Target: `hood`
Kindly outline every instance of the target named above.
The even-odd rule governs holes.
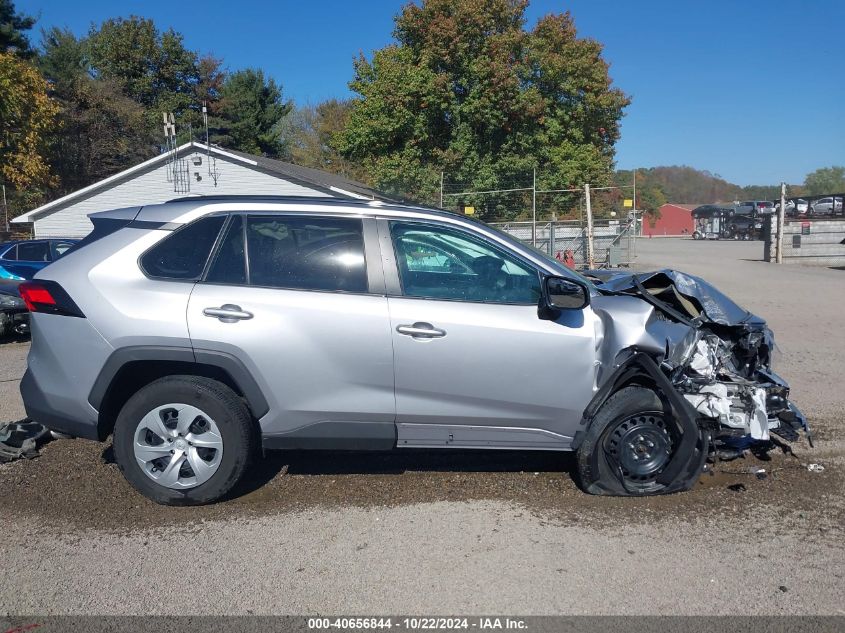
[[[645,273],[636,273],[599,270],[585,273],[596,282],[599,291],[610,294],[621,294],[641,296],[647,293],[649,297],[643,297],[653,303],[655,299],[678,312],[694,323],[707,323],[725,326],[758,327],[765,324],[764,320],[740,306],[708,282],[698,277],[670,269],[663,269]]]

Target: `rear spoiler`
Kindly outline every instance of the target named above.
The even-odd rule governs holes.
[[[93,225],[93,230],[83,239],[65,252],[64,256],[78,250],[131,224],[135,219],[142,208],[141,206],[136,206],[95,213],[88,216]]]

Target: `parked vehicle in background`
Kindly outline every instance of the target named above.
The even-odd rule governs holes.
[[[36,239],[7,242],[0,244],[0,279],[23,280],[31,279],[37,272],[60,257],[79,241],[74,239]]]
[[[192,198],[92,215],[94,233],[85,243],[20,287],[33,321],[33,340],[20,388],[28,416],[54,430],[91,439],[113,438],[116,462],[134,488],[158,503],[180,505],[209,503],[230,493],[262,449],[338,449],[389,450],[406,448],[521,449],[576,451],[576,476],[583,490],[599,495],[653,495],[689,489],[698,479],[708,454],[736,438],[767,442],[772,432],[792,442],[807,423],[788,398],[789,386],[769,370],[773,336],[763,320],[746,311],[703,280],[674,271],[583,275],[506,234],[457,213],[373,201],[314,198],[222,196]]]
[[[842,213],[842,198],[838,197],[826,197],[810,203],[807,215],[812,216],[821,216],[834,215]]]
[[[716,205],[703,205],[693,209],[692,214],[695,224],[693,239],[728,239],[745,240],[756,239],[761,234],[762,222],[756,215],[752,215],[751,207],[743,207],[739,205],[727,207]]]
[[[792,217],[805,214],[807,213],[809,206],[807,201],[802,198],[795,198],[793,199],[787,199],[784,212],[786,216],[790,216]],[[774,207],[776,212],[778,212],[780,207],[780,202],[777,202]]]
[[[12,333],[23,334],[29,332],[29,314],[26,306],[18,291],[18,282],[10,280],[0,280],[0,337],[5,337]]]
[[[735,215],[726,219],[725,224],[727,232],[726,238],[737,240],[748,240],[759,239],[762,231],[762,222],[759,217],[755,217],[743,215]]]
[[[760,215],[774,212],[775,208],[774,202],[770,201],[746,201],[736,204],[734,207],[735,214],[740,215],[744,215],[752,217],[756,217]]]

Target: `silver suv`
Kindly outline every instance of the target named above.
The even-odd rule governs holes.
[[[168,203],[94,214],[91,235],[20,288],[32,316],[32,345],[21,389],[28,415],[58,432],[102,441],[112,433],[116,460],[129,482],[145,496],[164,504],[201,504],[230,495],[262,449],[382,450],[412,448],[577,450],[576,479],[584,490],[595,494],[640,495],[679,491],[694,485],[708,456],[721,448],[769,441],[770,431],[793,441],[807,422],[788,400],[788,386],[770,370],[773,337],[765,324],[700,279],[672,271],[582,276],[504,233],[460,215],[425,208],[325,198],[268,198],[242,196],[179,199]]]

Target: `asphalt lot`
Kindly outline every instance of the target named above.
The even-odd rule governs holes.
[[[706,277],[745,306],[769,320],[782,352],[775,369],[792,383],[794,397],[818,432],[816,449],[797,443],[793,455],[773,454],[767,463],[751,458],[723,464],[689,493],[650,499],[612,499],[583,496],[571,482],[569,457],[544,453],[396,453],[373,455],[278,453],[267,460],[235,499],[206,508],[161,508],[131,491],[112,462],[108,446],[75,439],[48,443],[39,459],[0,466],[0,612],[15,614],[265,614],[454,614],[477,613],[555,614],[843,614],[845,581],[845,451],[842,377],[845,369],[845,271],[764,264],[759,243],[641,240],[637,268],[673,267]],[[0,344],[0,420],[23,415],[16,385],[25,365],[26,342]],[[824,464],[824,472],[808,472],[808,463]],[[760,466],[768,471],[765,480],[750,474]]]

